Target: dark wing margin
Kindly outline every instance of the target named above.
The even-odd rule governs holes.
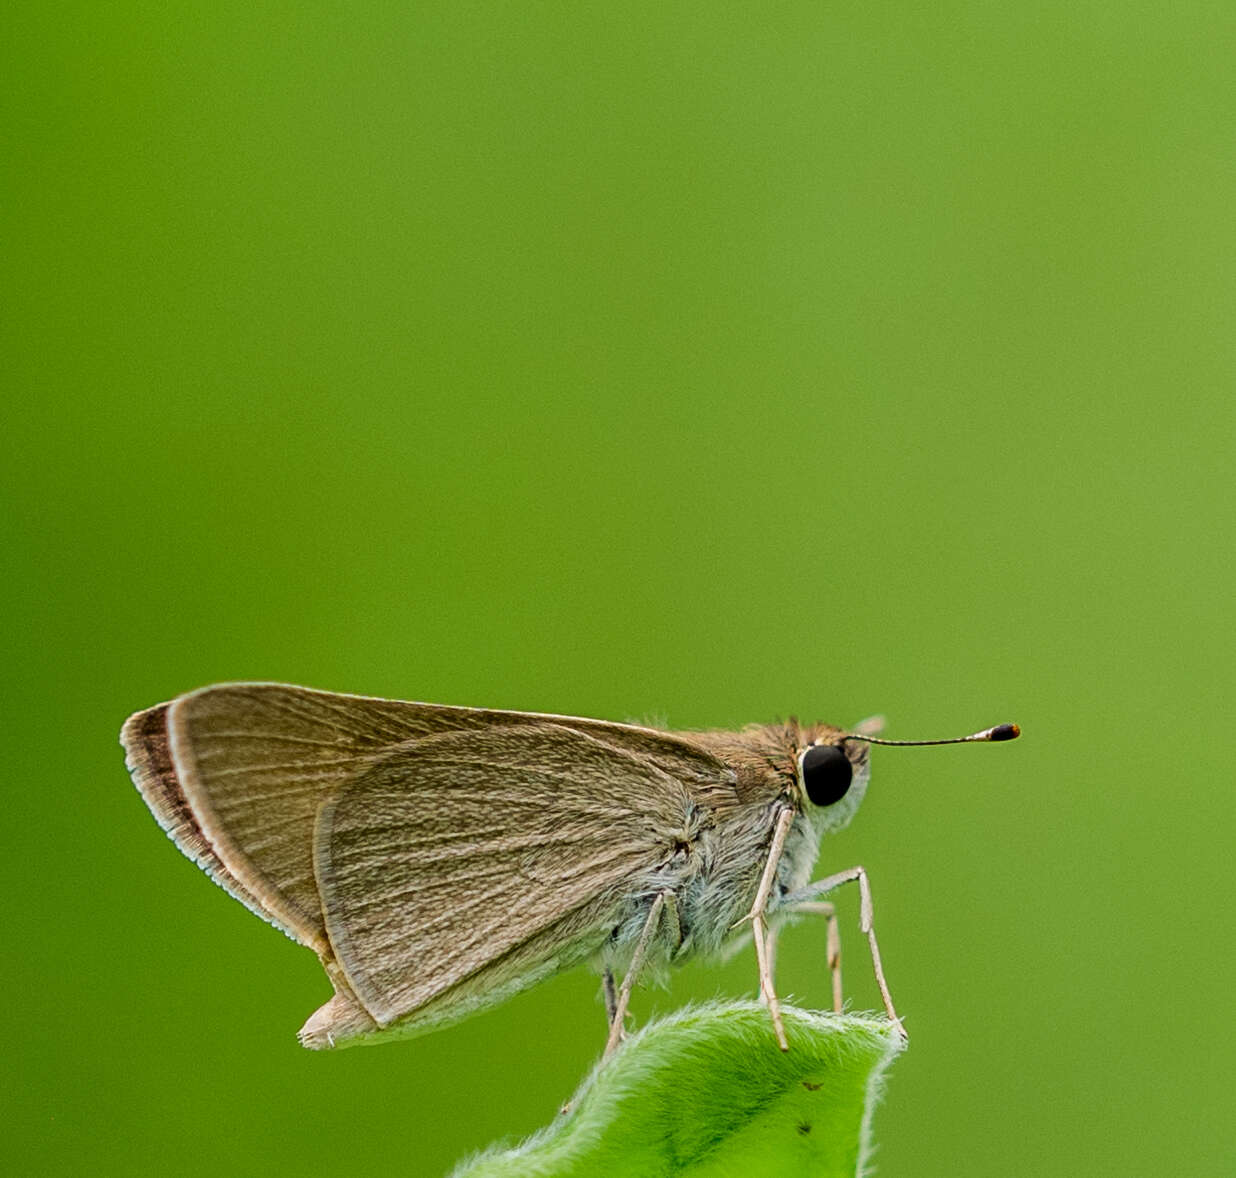
[[[126,766],[138,790],[160,826],[186,856],[196,864],[213,880],[251,910],[295,939],[296,934],[272,915],[226,866],[201,828],[186,799],[170,754],[167,726],[168,704],[161,704],[131,716],[122,728],[121,743],[126,753]]]
[[[520,980],[572,964],[598,950],[629,903],[673,854],[673,845],[693,814],[693,791],[677,773],[668,773],[653,758],[607,740],[604,732],[582,732],[553,722],[429,737],[388,758],[335,793],[320,812],[315,839],[316,872],[332,947],[351,987],[381,1026],[414,1014],[430,1003],[482,1005],[487,993],[508,993]],[[695,773],[721,785],[725,767],[701,751],[694,760]]]

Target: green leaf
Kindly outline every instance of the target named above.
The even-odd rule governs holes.
[[[784,1009],[790,1051],[779,1051],[766,1008],[750,1001],[692,1007],[646,1026],[583,1082],[564,1115],[514,1149],[494,1148],[456,1169],[451,1178],[580,1178],[602,1174],[610,1178],[708,1178],[793,1176],[797,1178],[849,1178],[862,1173],[869,1151],[869,1122],[886,1070],[904,1043],[885,1018]]]

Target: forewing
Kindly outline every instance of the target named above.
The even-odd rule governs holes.
[[[335,956],[367,1009],[383,1026],[410,1013],[462,983],[472,992],[484,992],[487,974],[495,984],[534,972],[556,953],[564,964],[600,947],[608,933],[606,913],[617,914],[624,887],[670,859],[676,835],[692,819],[702,786],[733,794],[727,769],[711,756],[682,742],[632,741],[630,729],[585,731],[545,721],[434,736],[405,746],[341,789],[321,808],[315,839],[317,883]]]

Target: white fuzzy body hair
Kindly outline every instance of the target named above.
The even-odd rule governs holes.
[[[781,796],[771,801],[749,804],[712,816],[701,808],[691,817],[689,852],[623,886],[624,913],[598,958],[599,966],[618,972],[625,971],[657,894],[666,894],[670,910],[662,917],[645,966],[656,976],[664,974],[665,967],[698,956],[708,959],[726,956],[750,936],[749,912],[767,861],[776,821],[792,800]],[[848,825],[865,793],[869,771],[865,759],[856,767],[850,792],[838,804],[824,809],[802,801],[787,834],[768,901],[767,913],[774,921],[783,898],[809,884],[824,835]]]

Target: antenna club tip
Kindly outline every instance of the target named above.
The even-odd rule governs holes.
[[[1018,724],[1012,723],[998,725],[991,730],[989,738],[992,741],[1005,741],[1015,739],[1021,735],[1021,730]]]

